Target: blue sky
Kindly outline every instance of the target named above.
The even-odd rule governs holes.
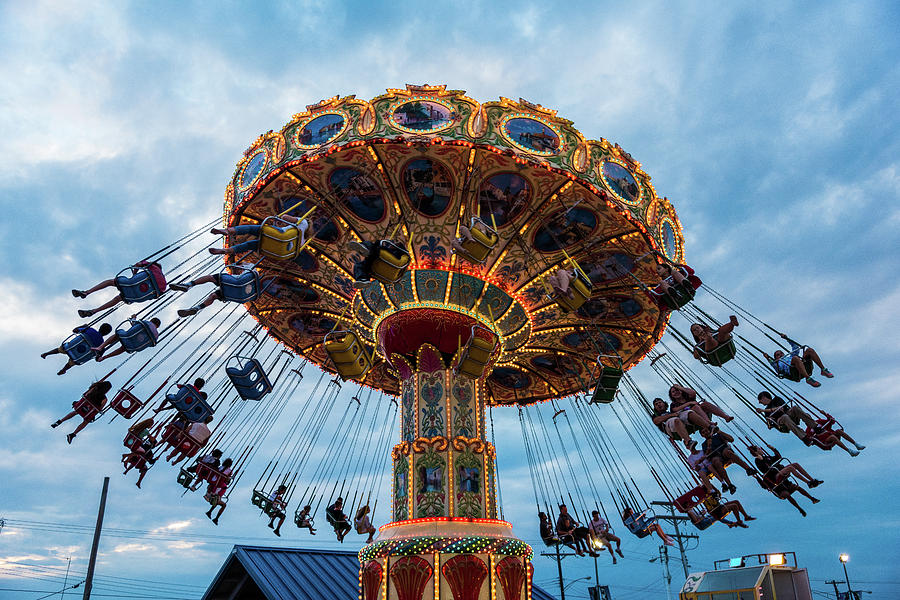
[[[709,567],[714,560],[744,553],[794,550],[820,593],[832,590],[823,580],[842,577],[837,553],[851,553],[850,576],[880,599],[900,593],[897,481],[898,328],[900,221],[900,122],[896,110],[900,87],[900,9],[892,2],[824,2],[710,6],[703,2],[581,3],[335,3],[306,1],[259,3],[113,3],[19,2],[0,5],[0,193],[6,217],[0,223],[0,283],[5,291],[0,318],[0,519],[52,523],[47,529],[6,525],[0,536],[0,598],[38,597],[9,589],[57,590],[69,555],[74,573],[84,573],[91,535],[58,524],[92,525],[102,476],[112,476],[106,525],[118,536],[103,539],[98,573],[108,593],[137,594],[129,578],[182,584],[175,594],[153,587],[157,596],[198,598],[234,542],[338,547],[328,536],[304,537],[293,530],[278,542],[236,491],[236,503],[217,530],[203,517],[199,497],[181,498],[172,471],[152,470],[141,493],[117,472],[123,424],[94,424],[68,447],[62,432],[47,427],[103,368],[82,366],[61,379],[39,353],[57,343],[77,321],[69,288],[88,285],[220,214],[224,187],[244,149],[259,133],[280,127],[305,106],[338,93],[369,98],[406,83],[445,83],[480,100],[519,96],[557,109],[587,136],[617,142],[643,164],[659,193],[673,200],[685,228],[688,260],[713,287],[820,350],[837,377],[811,394],[869,448],[859,458],[813,451],[786,437],[769,438],[827,482],[808,519],[743,481],[741,500],[758,519],[749,530],[709,529],[689,556],[695,571]],[[626,559],[613,569],[602,559],[600,579],[611,586],[617,600],[664,596],[660,566],[646,562],[658,552],[653,541],[625,538]],[[524,540],[538,541],[524,456],[518,435],[498,441],[505,512]],[[566,561],[566,579],[593,575],[593,563]],[[634,373],[649,394],[660,384],[645,365]],[[551,586],[555,565],[540,558],[536,581]],[[497,426],[518,430],[515,413],[496,413]],[[632,462],[637,456],[623,437],[622,448]],[[569,591],[587,597],[579,583]]]

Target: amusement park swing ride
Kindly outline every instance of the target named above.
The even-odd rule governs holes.
[[[445,86],[405,86],[370,100],[335,96],[296,114],[282,129],[261,135],[244,153],[225,191],[224,214],[89,290],[72,290],[80,298],[111,287],[119,294],[98,309],[79,312],[92,321],[76,328],[57,350],[71,366],[121,356],[120,363],[76,401],[69,416],[83,420],[67,440],[103,414],[128,421],[123,463],[141,475],[170,461],[180,466],[172,478],[189,493],[202,489],[216,524],[237,484],[253,465],[264,462],[247,502],[263,512],[277,535],[291,508],[296,526],[312,531],[320,514],[342,540],[353,529],[370,537],[359,554],[361,598],[529,599],[533,549],[515,536],[499,505],[492,411],[517,410],[537,509],[555,516],[554,504],[568,504],[572,525],[541,530],[545,544],[581,547],[585,534],[603,540],[603,531],[585,526],[599,515],[638,536],[664,535],[606,430],[623,426],[662,493],[701,530],[717,522],[746,527],[747,511],[722,495],[736,492],[728,472],[740,471],[803,512],[791,495],[818,481],[766,444],[758,430],[760,423],[828,451],[836,445],[855,455],[860,448],[831,416],[797,391],[803,382],[818,387],[813,367],[830,377],[814,350],[797,344],[701,281],[686,264],[682,227],[671,202],[658,195],[640,164],[616,144],[587,139],[556,111],[519,99],[481,103]],[[656,403],[637,386],[628,370],[646,360],[671,392]],[[390,455],[391,506],[377,506],[382,462]],[[291,422],[274,451],[257,457],[270,429]],[[303,377],[312,377],[312,393],[296,408],[289,402]],[[335,417],[342,427],[329,438],[322,425]],[[696,305],[697,297],[717,303],[716,311]],[[779,347],[791,344],[769,358],[760,345]],[[106,321],[122,322],[107,338]],[[316,463],[314,449],[325,446],[324,458]],[[399,419],[399,441],[390,433]]]

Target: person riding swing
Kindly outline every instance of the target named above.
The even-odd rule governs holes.
[[[352,529],[347,516],[343,511],[343,497],[338,497],[335,502],[326,508],[326,519],[332,526],[339,542],[343,542],[345,535]]]
[[[766,352],[762,354],[770,364],[779,378],[788,379],[795,382],[804,381],[813,388],[820,387],[820,383],[812,377],[814,365],[819,367],[822,375],[827,378],[835,377],[824,365],[818,354],[812,347],[802,346],[783,333],[779,335],[791,345],[791,350],[787,354],[781,350],[776,350],[771,358]]]

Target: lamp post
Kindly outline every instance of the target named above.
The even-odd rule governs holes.
[[[847,569],[846,564],[849,560],[849,555],[845,553],[841,553],[839,556],[839,559],[842,564],[845,575],[845,578],[848,590],[848,600],[854,600],[854,598],[850,583],[849,577]]]
[[[572,581],[566,584],[563,588],[563,590],[567,589],[574,584],[580,581],[588,580],[592,579],[588,576],[584,576],[584,577],[579,578]]]

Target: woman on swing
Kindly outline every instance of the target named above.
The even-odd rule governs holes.
[[[799,463],[792,463],[782,466],[777,464],[783,457],[777,449],[770,445],[766,444],[774,454],[772,456],[758,446],[749,446],[748,450],[755,459],[755,463],[761,476],[763,486],[778,497],[787,500],[806,518],[807,514],[792,497],[793,492],[797,492],[811,500],[814,505],[820,501],[791,481],[789,477],[793,475],[811,489],[823,483],[823,481],[813,478]]]
[[[670,546],[674,546],[674,540],[664,532],[661,526],[657,521],[656,517],[646,518],[646,511],[636,516],[631,508],[626,506],[623,511],[622,516],[623,522],[632,534],[638,535],[643,532],[654,533],[662,540],[665,545]]]
[[[354,524],[355,529],[360,535],[368,534],[368,537],[365,543],[369,544],[373,542],[373,537],[376,531],[369,518],[370,507],[367,504],[360,507],[355,515]]]
[[[666,298],[675,298],[681,289],[692,297],[702,284],[692,268],[686,265],[675,265],[675,268],[667,262],[657,263],[656,270],[657,274],[660,278],[660,282],[651,292],[651,297],[662,310],[670,310],[670,306],[666,302]]]
[[[208,283],[214,283],[217,289],[209,294],[206,298],[192,307],[185,309],[179,309],[177,312],[178,316],[183,318],[195,315],[203,309],[209,306],[217,300],[224,302],[230,301],[229,300],[222,288],[222,273],[208,274],[187,282],[171,284],[170,288],[176,291],[184,292],[188,290],[193,286]],[[250,271],[255,265],[248,263],[237,263],[228,266],[231,268],[237,268],[245,273]],[[249,296],[247,301],[252,300],[259,296],[260,291],[266,286],[260,282],[259,289]],[[273,279],[268,279],[267,282],[271,283]],[[225,273],[225,276],[231,276]]]
[[[127,350],[124,344],[119,337],[118,333],[115,333],[106,339],[103,343],[91,349],[96,353],[95,361],[100,362],[125,353]],[[161,322],[159,318],[155,317],[148,320],[139,320],[145,326],[148,333],[154,342],[158,339]],[[121,343],[119,347],[108,354],[104,355],[106,348],[117,342]],[[131,319],[135,319],[137,315],[132,315]]]
[[[692,423],[697,424],[701,430],[707,430],[712,426],[716,424],[710,420],[710,415],[714,415],[720,417],[727,422],[733,421],[734,417],[729,415],[713,403],[706,401],[698,401],[697,392],[691,388],[677,384],[673,384],[670,388],[668,393],[670,401],[670,409],[674,412],[680,412],[689,411],[699,417],[699,419],[692,419]]]
[[[92,405],[96,410],[90,418],[82,416],[82,421],[73,432],[67,435],[67,443],[71,444],[76,435],[95,419],[103,409],[107,401],[106,395],[112,387],[112,383],[106,380],[93,383],[84,393],[81,399],[86,401]],[[75,409],[63,417],[52,424],[50,428],[55,428],[64,422],[74,417],[79,414]],[[75,407],[78,402],[74,402],[72,406]]]
[[[93,348],[102,346],[104,342],[104,337],[112,331],[112,326],[107,323],[102,323],[97,330],[89,325],[83,325],[75,327],[72,332],[77,335],[81,335],[86,344],[91,345],[87,348],[91,351],[94,356]],[[49,356],[57,354],[67,354],[65,341],[63,344],[40,355],[43,360]],[[56,375],[63,375],[71,368],[76,365],[76,361],[70,358],[60,371]]]
[[[460,224],[459,229],[459,236],[452,239],[450,243],[453,252],[456,253],[468,254],[462,245],[465,241],[472,242],[476,241],[472,234],[470,228],[464,225]],[[490,234],[486,225],[479,219],[474,221],[473,227],[485,236],[489,236]]]
[[[145,269],[153,279],[160,295],[166,291],[167,282],[161,266],[159,262],[142,260],[133,266],[134,272],[140,269]],[[110,278],[99,283],[90,289],[83,290],[72,289],[71,292],[74,297],[83,299],[92,294],[103,289],[116,286],[117,278]],[[93,309],[78,309],[79,317],[86,318],[90,317],[98,312],[111,308],[120,302],[125,300],[125,297],[120,293],[105,303]]]
[[[209,247],[209,253],[215,255],[231,255],[258,250],[262,228],[262,223],[257,224],[246,224],[223,228],[213,228],[209,232],[216,235],[227,235],[231,236],[248,235],[252,237],[248,240],[225,248]],[[308,220],[286,214],[276,217],[286,222],[296,224],[300,234],[299,246],[303,246],[305,242],[305,236],[309,226]],[[283,233],[287,228],[272,226]]]
[[[690,331],[695,342],[695,346],[693,350],[693,356],[698,360],[702,358],[701,350],[703,354],[709,354],[713,352],[718,348],[732,339],[732,332],[735,327],[739,325],[738,319],[735,315],[731,315],[729,322],[722,325],[715,330],[708,326],[700,323],[695,323],[690,326]]]
[[[572,299],[573,295],[570,286],[572,282],[576,277],[576,273],[574,268],[560,268],[555,273],[548,276],[547,281],[558,295]]]

